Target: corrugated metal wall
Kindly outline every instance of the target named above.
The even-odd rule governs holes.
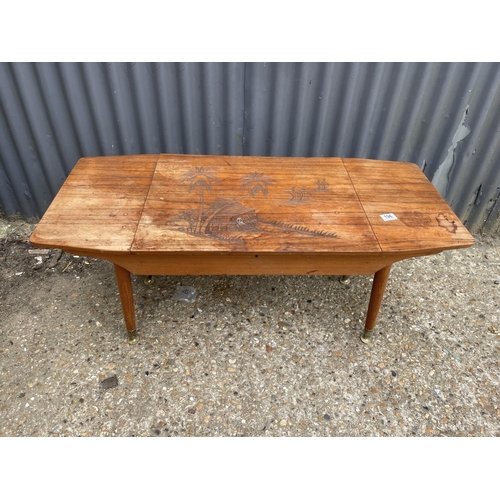
[[[41,217],[79,157],[86,156],[168,152],[205,154],[362,157],[416,162],[470,229],[491,234],[499,230],[500,196],[500,63],[30,63],[0,63],[0,207],[8,214],[19,212],[29,217]]]

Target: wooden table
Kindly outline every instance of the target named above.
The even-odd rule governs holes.
[[[83,158],[79,160],[30,238],[32,245],[59,248],[70,253],[109,260],[114,264],[129,342],[137,339],[130,273],[150,275],[342,275],[375,274],[362,341],[368,342],[376,320],[392,263],[400,260],[473,245],[474,239],[416,164],[362,159],[211,156],[162,154]]]

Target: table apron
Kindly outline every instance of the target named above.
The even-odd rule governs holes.
[[[260,253],[187,253],[155,254],[124,254],[120,255],[94,254],[89,256],[97,257],[112,262],[135,274],[142,275],[355,275],[372,274],[389,265],[412,256],[404,254],[313,254],[291,253],[284,254]]]

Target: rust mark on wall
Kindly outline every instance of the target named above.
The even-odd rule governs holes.
[[[449,185],[453,168],[456,162],[456,150],[459,142],[469,135],[471,131],[469,127],[465,123],[469,108],[468,104],[465,109],[460,123],[452,139],[452,143],[448,149],[447,155],[443,162],[439,166],[433,176],[432,181],[433,184],[443,197],[445,197],[448,190]]]

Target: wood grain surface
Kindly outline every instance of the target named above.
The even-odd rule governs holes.
[[[131,247],[157,162],[159,155],[138,155],[134,156],[94,157],[80,159],[64,183],[59,192],[37,226],[30,239],[32,245],[59,248],[74,253],[89,251],[108,252],[129,252]]]
[[[293,252],[380,252],[380,248],[341,160],[336,158],[329,159],[179,156],[161,155],[158,163],[132,248],[132,252],[171,251]]]
[[[189,253],[194,256],[237,253],[248,254],[298,254],[336,256],[352,254],[354,261],[364,255],[391,254],[391,262],[407,256],[431,254],[446,249],[466,247],[474,244],[474,239],[418,167],[410,163],[357,159],[212,156],[163,154],[128,156],[81,158],[30,238],[33,245],[61,248],[67,251],[99,255],[117,263],[116,256],[155,254],[154,260],[160,262],[162,254],[173,256],[177,253]],[[305,263],[300,273],[315,270]],[[396,219],[387,221],[380,216],[389,213]],[[385,258],[380,260],[380,269],[389,263]],[[163,265],[164,271],[171,270],[171,265]],[[365,268],[373,268],[373,260]]]
[[[417,165],[411,163],[356,159],[343,159],[344,164],[381,248],[385,252],[413,251],[434,249],[438,250],[467,247],[474,244],[474,239]],[[398,219],[390,221],[383,221],[381,214],[393,213]]]

